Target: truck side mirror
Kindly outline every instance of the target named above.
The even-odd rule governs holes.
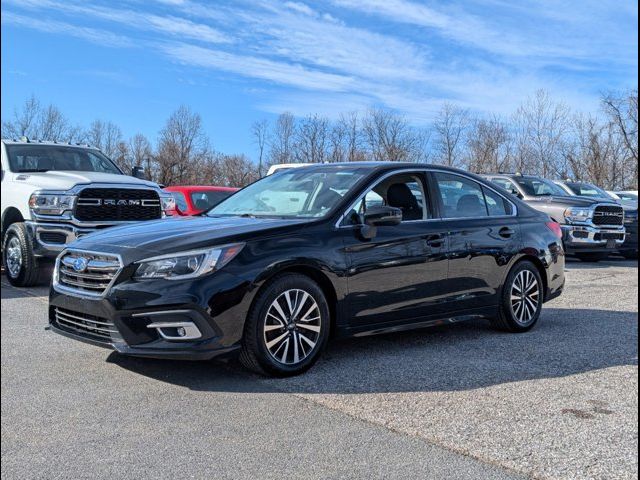
[[[140,179],[147,180],[146,176],[144,172],[144,168],[140,166],[134,166],[131,171],[131,176],[135,177]]]

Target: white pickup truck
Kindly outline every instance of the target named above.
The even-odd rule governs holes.
[[[12,285],[24,287],[34,284],[38,279],[39,265],[48,258],[54,258],[70,243],[79,237],[105,227],[161,218],[175,213],[175,200],[155,183],[141,179],[139,169],[134,169],[132,176],[126,175],[108,158],[97,149],[84,145],[49,142],[34,142],[24,139],[20,141],[1,140],[2,179],[1,184],[1,204],[2,258],[7,278]]]

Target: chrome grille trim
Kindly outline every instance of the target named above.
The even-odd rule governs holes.
[[[89,334],[107,340],[112,340],[113,335],[119,336],[119,333],[114,324],[106,319],[99,317],[83,317],[81,313],[76,312],[72,312],[56,307],[54,310],[56,323],[61,327],[83,334]],[[97,320],[99,318],[102,320]]]
[[[122,270],[123,264],[120,255],[71,249],[66,249],[57,257],[53,279],[53,287],[57,292],[88,299],[100,299],[106,295]],[[85,258],[87,267],[77,272],[73,265],[78,258]]]

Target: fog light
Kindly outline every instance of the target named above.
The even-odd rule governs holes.
[[[176,332],[179,337],[183,337],[186,336],[186,331],[184,327],[178,327],[176,330]]]
[[[196,325],[192,322],[155,322],[147,325],[147,328],[156,329],[162,338],[166,340],[193,340],[201,338],[202,334]]]

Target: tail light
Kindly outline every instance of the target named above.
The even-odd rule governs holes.
[[[562,239],[563,237],[563,233],[560,224],[554,221],[548,221],[550,222],[546,222],[546,227],[550,230],[555,234],[557,238]]]

